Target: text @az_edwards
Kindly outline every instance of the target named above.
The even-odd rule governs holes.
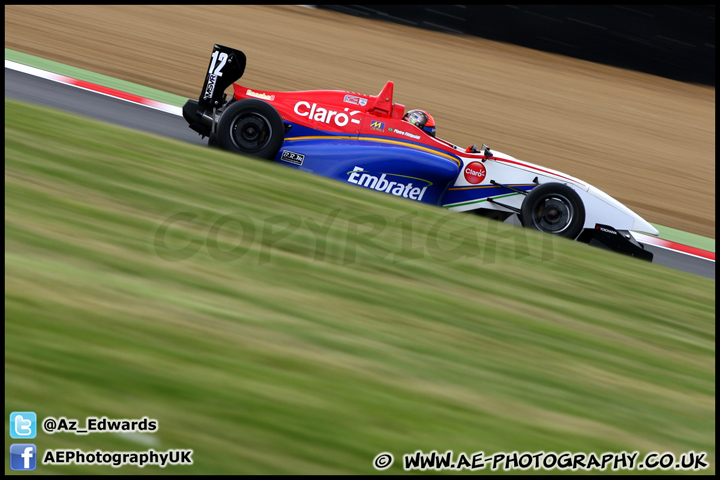
[[[84,425],[81,425],[77,419],[46,417],[42,423],[43,431],[48,434],[53,434],[57,432],[65,432],[74,433],[77,435],[85,435],[91,433],[115,432],[122,433],[154,433],[158,431],[159,425],[157,420],[146,417],[139,419],[110,419],[106,417],[86,417]]]

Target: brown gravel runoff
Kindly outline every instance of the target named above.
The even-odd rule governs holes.
[[[395,81],[395,101],[409,108],[422,108],[434,114],[439,136],[462,146],[485,143],[496,150],[579,177],[618,199],[650,222],[715,238],[715,89],[596,64],[473,37],[443,34],[297,6],[145,6],[139,5],[63,6],[5,5],[5,47],[187,97],[197,98],[214,42],[244,50],[249,64],[241,83],[249,87],[272,90],[332,89],[377,94],[388,80]]]

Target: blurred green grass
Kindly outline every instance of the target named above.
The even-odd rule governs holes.
[[[715,283],[711,280],[549,236],[368,191],[280,166],[119,128],[46,109],[5,100],[5,387],[6,433],[11,411],[32,410],[42,417],[156,418],[159,432],[140,435],[40,433],[35,441],[41,454],[49,448],[119,451],[194,449],[194,465],[160,467],[38,466],[36,473],[296,474],[375,473],[371,461],[380,451],[395,454],[395,464],[385,473],[402,473],[402,455],[420,450],[554,452],[708,452],[709,473],[715,472]]]

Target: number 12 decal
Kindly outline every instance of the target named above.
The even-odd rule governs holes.
[[[208,73],[213,74],[217,76],[222,76],[222,69],[225,65],[228,58],[228,54],[224,52],[220,52],[215,50],[212,55],[212,59]],[[215,66],[219,59],[219,64],[216,69]]]

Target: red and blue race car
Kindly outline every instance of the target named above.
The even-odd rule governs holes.
[[[515,219],[525,227],[603,247],[646,260],[652,260],[652,254],[636,241],[631,232],[659,235],[654,227],[624,205],[588,183],[561,172],[523,161],[484,146],[463,148],[436,137],[431,116],[421,111],[406,112],[404,105],[393,103],[393,82],[388,81],[378,96],[331,90],[278,92],[246,87],[234,83],[245,73],[246,57],[241,51],[215,44],[199,100],[187,100],[183,108],[183,116],[191,128],[209,139],[209,143],[236,153],[262,158],[368,189],[457,211],[470,211],[503,221]],[[231,84],[234,92],[229,100],[225,91]]]

